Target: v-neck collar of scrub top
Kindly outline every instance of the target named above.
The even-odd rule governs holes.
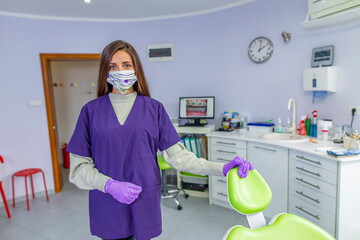
[[[139,94],[136,95],[133,105],[126,119],[123,124],[120,123],[110,99],[110,97],[107,93],[107,99],[108,103],[110,106],[112,110],[111,113],[112,111],[111,115],[112,113],[112,118],[117,122],[119,126],[124,127],[126,125],[127,125],[128,120],[132,117],[134,110],[134,109],[136,106]]]

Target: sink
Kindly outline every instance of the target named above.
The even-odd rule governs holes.
[[[267,133],[269,134],[262,135],[262,137],[269,140],[280,141],[288,141],[292,142],[301,141],[306,141],[310,138],[308,136],[304,136],[292,134],[286,133]]]

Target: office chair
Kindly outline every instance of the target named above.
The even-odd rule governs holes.
[[[267,208],[271,201],[272,195],[271,190],[265,181],[256,169],[250,171],[247,177],[242,179],[238,175],[238,168],[231,169],[227,175],[228,193],[230,205],[237,211],[242,214],[246,215],[250,228],[242,226],[235,226],[228,230],[222,240],[239,240],[243,239],[250,240],[320,240],[336,240],[331,235],[311,222],[293,214],[283,213],[276,215],[267,225],[262,211]]]
[[[161,170],[161,182],[162,180],[161,189],[161,198],[173,198],[177,206],[178,211],[179,210],[182,210],[182,207],[178,199],[177,200],[177,196],[181,190],[184,194],[184,198],[188,198],[189,195],[182,189],[180,189],[176,186],[175,185],[167,184],[166,170],[172,168],[164,159],[161,155],[157,155],[157,158],[160,170]],[[168,187],[172,188],[170,191],[168,188]]]

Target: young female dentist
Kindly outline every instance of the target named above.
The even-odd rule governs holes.
[[[89,209],[91,233],[103,239],[125,239],[148,240],[161,234],[161,180],[159,168],[157,161],[157,150],[162,151],[166,161],[173,167],[178,170],[190,172],[195,174],[225,176],[229,170],[238,166],[240,177],[246,177],[249,170],[253,169],[250,163],[238,157],[226,164],[210,162],[200,158],[185,149],[162,104],[151,98],[147,83],[139,57],[135,49],[128,43],[120,40],[113,42],[106,46],[101,55],[98,80],[98,98],[87,103],[82,109],[75,129],[67,149],[71,154],[71,160],[69,180],[81,189],[91,190],[89,194]]]

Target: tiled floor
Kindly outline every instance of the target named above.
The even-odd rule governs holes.
[[[88,206],[88,192],[78,189],[70,183],[66,182],[61,193],[50,195],[50,202],[46,202],[45,196],[30,199],[30,211],[26,211],[26,201],[18,203],[15,209],[10,206],[12,218],[8,219],[4,208],[0,208],[0,239],[23,240],[53,240],[57,239],[66,240],[89,240],[98,238],[91,235],[89,231]],[[246,225],[246,221],[244,217],[232,210],[216,206],[210,206],[207,199],[191,197],[184,199],[181,195],[179,199],[184,208],[180,211],[176,210],[174,202],[170,199],[162,200],[163,233],[155,240],[201,239],[212,240],[220,240],[227,230],[234,225]]]

